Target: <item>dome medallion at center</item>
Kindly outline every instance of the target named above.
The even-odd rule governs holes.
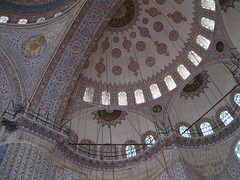
[[[98,121],[98,123],[102,123],[102,127],[103,126],[107,125],[108,127],[112,126],[116,127],[116,126],[118,123],[121,124],[121,121],[124,120],[125,120],[125,116],[127,115],[127,112],[118,110],[97,110],[99,111],[95,111],[91,113],[95,116],[94,117],[93,119]]]
[[[140,9],[139,6],[138,2],[135,0],[126,0],[113,17],[110,21],[108,25],[108,30],[112,32],[121,32],[130,28],[135,24],[138,19]]]

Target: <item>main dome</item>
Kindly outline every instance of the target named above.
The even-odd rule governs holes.
[[[90,82],[101,83],[105,83],[109,85],[116,85],[121,87],[126,84],[129,88],[139,81],[150,80],[154,81],[158,79],[163,70],[168,69],[170,64],[176,64],[182,58],[183,54],[179,57],[179,52],[184,53],[185,44],[189,42],[191,38],[188,35],[192,33],[194,20],[195,5],[193,1],[151,1],[145,0],[141,1],[135,0],[126,0],[121,7],[110,21],[107,28],[98,42],[93,52],[88,59],[83,72],[83,78],[86,78]]]

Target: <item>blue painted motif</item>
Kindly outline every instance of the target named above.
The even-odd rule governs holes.
[[[59,97],[59,91],[55,88],[53,88],[49,91],[49,95],[53,98],[54,98],[54,99]]]
[[[63,63],[67,68],[71,68],[74,64],[75,63],[74,59],[69,57],[70,58],[65,59]]]
[[[1,150],[0,159],[0,167],[1,165],[1,164],[6,153],[8,146],[8,144],[1,146],[2,152]]]
[[[90,36],[91,30],[90,32],[89,28],[85,27],[85,28],[81,30],[81,35],[84,37],[88,38]]]
[[[108,8],[110,4],[110,1],[108,0],[100,0],[100,3],[103,8]]]

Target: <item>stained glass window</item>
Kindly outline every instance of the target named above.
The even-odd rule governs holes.
[[[180,134],[181,134],[181,136],[183,136],[183,137],[191,137],[190,130],[187,130],[189,128],[185,126],[181,126],[179,130],[180,130]],[[187,131],[186,131],[187,130]],[[184,133],[184,134],[183,134]]]
[[[188,59],[196,66],[198,66],[202,60],[202,58],[197,54],[193,51],[190,51],[188,55]]]
[[[177,69],[178,72],[184,80],[187,79],[190,74],[190,73],[186,68],[184,65],[179,65]]]
[[[127,158],[131,157],[136,156],[136,150],[134,145],[127,145],[126,148],[126,152]]]
[[[7,23],[9,19],[7,16],[1,16],[0,19],[0,23]]]
[[[42,17],[40,18],[35,22],[37,23],[44,22],[46,20],[44,19],[46,18]]]
[[[224,123],[226,127],[232,120],[233,122],[233,118],[228,111],[223,111],[222,113],[221,111],[220,118]]]
[[[157,84],[153,84],[150,86],[150,90],[152,94],[153,99],[155,99],[161,96],[161,93]]]
[[[203,17],[202,17],[201,21],[201,25],[206,28],[212,31],[214,30],[215,22],[214,20],[211,20],[207,18]]]
[[[87,102],[92,102],[94,93],[94,89],[89,87],[88,86],[85,90],[85,91],[84,95],[83,100]]]
[[[127,98],[127,94],[124,92],[119,92],[118,95],[118,102],[120,106],[128,105]]]
[[[204,136],[205,136],[209,135],[213,133],[212,127],[211,127],[210,123],[206,122],[203,122],[200,126],[202,132]]]
[[[239,159],[240,161],[240,142],[239,140],[235,148],[235,152],[237,156]]]
[[[110,93],[106,91],[103,91],[102,94],[102,104],[105,105],[110,105]]]
[[[169,90],[170,91],[177,87],[177,86],[172,77],[172,76],[169,75],[165,77],[164,80]]]
[[[145,102],[145,97],[144,99],[143,91],[140,89],[139,89],[134,92],[135,96],[136,104],[140,104]]]
[[[234,97],[234,101],[239,107],[240,105],[240,94],[238,92]]]
[[[145,140],[145,142],[149,148],[150,147],[155,143],[154,137],[152,135],[148,135]]]
[[[28,20],[26,19],[20,19],[17,24],[27,24]]]
[[[201,35],[198,35],[196,41],[198,44],[206,50],[208,49],[211,42],[210,40]]]
[[[59,12],[55,14],[54,17],[57,17],[61,15],[62,13],[63,12]]]
[[[215,0],[201,0],[201,2],[202,8],[210,10],[215,11]]]

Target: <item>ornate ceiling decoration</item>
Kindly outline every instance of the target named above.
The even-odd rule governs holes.
[[[189,98],[189,97],[193,98],[195,96],[199,97],[200,95],[200,93],[204,93],[204,90],[209,87],[208,86],[207,84],[210,83],[209,78],[209,74],[208,76],[207,71],[204,71],[194,77],[189,83],[185,86],[180,94],[180,97],[185,97],[185,99]]]
[[[140,5],[137,0],[126,0],[123,4],[118,10],[114,16],[110,21],[107,28],[110,31],[115,32],[113,31],[120,32],[121,32],[130,28],[132,28],[132,26],[136,24],[136,22],[138,19],[140,9]],[[115,39],[115,42],[119,40]]]
[[[196,41],[197,36],[204,35],[211,41],[213,37],[213,32],[201,26],[201,17],[205,16],[215,21],[215,13],[201,7],[201,2],[195,0],[191,1],[138,1],[140,8],[138,19],[135,25],[128,29],[123,31],[110,31],[106,28],[109,23],[107,20],[101,30],[105,30],[102,35],[91,32],[97,29],[100,20],[104,21],[105,17],[97,18],[100,13],[99,8],[107,11],[112,8],[111,4],[105,7],[106,1],[101,1],[95,5],[97,8],[90,11],[90,16],[86,15],[82,23],[78,27],[75,23],[73,26],[77,30],[75,34],[67,39],[68,44],[63,43],[54,57],[52,61],[57,70],[52,71],[51,66],[51,78],[47,77],[41,83],[36,91],[41,93],[34,96],[33,108],[40,107],[44,110],[47,105],[51,104],[52,108],[45,110],[50,112],[58,113],[58,117],[62,117],[65,108],[70,96],[73,100],[78,98],[73,95],[79,94],[79,92],[72,94],[74,88],[83,94],[87,86],[95,87],[93,103],[100,104],[101,96],[101,91],[108,90],[111,95],[111,105],[117,105],[117,93],[124,89],[128,97],[128,105],[136,105],[133,92],[138,88],[142,88],[148,103],[152,99],[149,88],[150,84],[157,83],[164,98],[166,94],[172,95],[163,80],[167,75],[171,75],[177,86],[181,84],[183,80],[177,71],[178,64],[184,64],[191,73],[197,68],[188,58],[188,54],[190,50],[194,51],[201,56],[203,61],[208,53],[207,48],[201,47]],[[63,83],[59,83],[57,76],[60,69],[70,68],[65,66],[66,62],[70,61],[79,62],[77,65],[73,62],[70,70],[65,73],[70,77]],[[58,87],[57,97],[52,95],[52,90],[54,86]],[[89,48],[89,42],[98,41],[97,46]],[[75,87],[76,81],[80,81],[79,86]],[[105,18],[111,21],[112,15]],[[76,21],[79,25],[80,20],[77,17]],[[83,75],[78,79],[80,72]],[[75,32],[72,28],[70,32]],[[68,39],[71,39],[70,43]]]
[[[21,5],[39,5],[52,2],[57,1],[55,0],[8,0],[9,2]]]
[[[43,17],[46,19],[53,18],[55,14],[60,12],[62,13],[64,12],[75,5],[78,1],[79,0],[38,0],[40,1],[29,0],[25,1],[21,0],[3,0],[1,1],[0,2],[0,16],[5,16],[9,17],[9,22],[11,23],[15,23],[20,19],[27,19],[29,24],[30,23],[35,23],[38,19]],[[83,1],[85,0],[81,0],[79,2]]]
[[[121,121],[126,119],[125,118],[125,116],[128,114],[124,111],[116,110],[109,111],[111,110],[97,110],[99,111],[95,111],[92,113],[94,116],[93,120],[94,119],[98,121],[98,123],[102,123],[103,126],[107,125],[109,128],[112,124],[115,128],[117,123],[121,124]]]
[[[77,83],[77,80],[83,68],[86,61],[86,57],[88,56],[92,49],[91,45],[95,43],[103,30],[105,26],[109,21],[113,14],[113,9],[117,8],[121,5],[121,1],[115,0],[111,1],[105,0],[95,1],[97,0],[88,0],[83,6],[81,10],[76,17],[64,39],[56,51],[55,55],[52,57],[51,62],[47,68],[40,83],[36,89],[32,98],[31,109],[36,109],[40,106],[44,113],[48,113],[49,111],[52,115],[56,114],[58,119],[62,118],[66,108],[72,91]],[[60,77],[63,72],[66,78],[62,81],[61,77]]]
[[[21,51],[24,56],[28,58],[35,58],[41,55],[45,50],[47,46],[47,41],[44,36],[38,35],[39,36],[35,36],[31,37],[24,41],[21,47]]]
[[[148,1],[126,0],[110,21],[105,31],[102,35],[87,61],[82,74],[83,78],[88,85],[85,86],[101,87],[105,83],[110,92],[112,87],[117,91],[123,88],[137,88],[138,84],[151,83],[160,82],[160,78],[165,74],[176,71],[176,65],[183,61],[183,57],[186,57],[188,52],[185,46],[194,42],[197,29],[196,25],[200,18],[196,16],[199,12],[197,10],[198,3],[194,1]]]
[[[233,7],[231,8],[235,8],[235,7],[234,3],[240,0],[219,0],[220,5],[222,10],[226,13],[228,9],[228,8]]]

